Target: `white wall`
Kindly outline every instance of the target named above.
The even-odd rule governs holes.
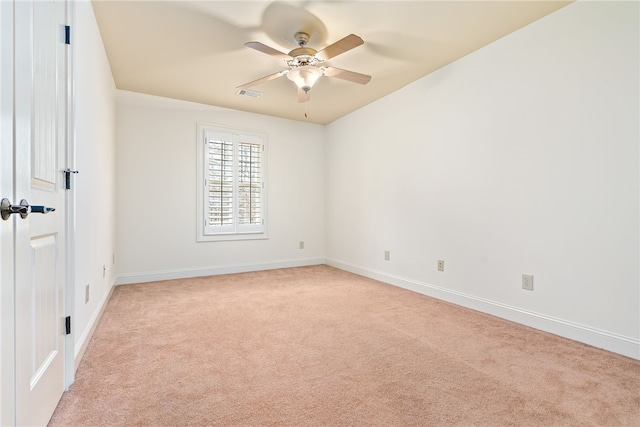
[[[311,124],[123,91],[118,91],[117,114],[117,237],[118,283],[127,283],[320,263],[324,262],[324,127]],[[225,242],[196,242],[196,124],[203,122],[267,135],[268,189],[268,239]],[[305,250],[299,250],[299,241],[305,241]]]
[[[74,312],[73,318],[76,364],[79,362],[97,319],[115,282],[115,267],[111,261],[115,249],[115,86],[90,1],[74,2],[75,15],[72,30],[72,44],[74,60],[75,94],[75,115],[76,169],[80,172],[73,177],[76,203],[75,274]],[[85,287],[90,284],[90,301],[85,305]]]
[[[326,151],[327,223],[326,255],[330,264],[638,358],[640,354],[639,235],[639,70],[638,3],[578,2],[534,23],[328,126]],[[534,292],[521,290],[522,273],[534,274]],[[436,271],[436,259],[445,259],[445,272]],[[383,261],[384,250],[391,250],[391,261]]]

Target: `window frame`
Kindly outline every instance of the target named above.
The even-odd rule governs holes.
[[[265,134],[236,129],[205,123],[197,123],[197,136],[196,140],[197,156],[197,242],[267,239],[267,138]],[[232,213],[233,219],[231,225],[222,225],[218,226],[208,224],[209,194],[209,141],[212,135],[232,143],[233,159],[233,179],[232,183],[233,203]],[[261,154],[259,163],[261,184],[260,195],[261,219],[263,224],[238,224],[238,190],[243,184],[238,181],[239,159],[239,148],[240,144],[259,144],[261,148]]]

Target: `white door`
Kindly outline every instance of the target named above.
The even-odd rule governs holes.
[[[14,192],[12,203],[18,205],[23,198],[32,206],[32,212],[25,219],[13,214],[15,243],[14,261],[15,323],[15,421],[17,425],[46,425],[64,390],[65,340],[64,290],[65,282],[65,202],[64,175],[67,142],[66,117],[67,83],[65,34],[66,2],[56,0],[20,0],[14,2],[14,53],[15,63],[14,86],[14,113],[15,133],[14,156]],[[36,213],[36,205],[56,208],[52,213]]]
[[[6,426],[14,424],[15,403],[14,398],[15,371],[14,354],[14,317],[13,303],[14,299],[13,286],[14,282],[13,243],[13,220],[4,221],[0,220],[0,426]],[[0,197],[13,197],[13,40],[13,3],[0,1],[0,53],[1,57],[0,66]]]

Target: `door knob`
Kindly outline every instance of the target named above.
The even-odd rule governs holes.
[[[24,220],[31,213],[40,213],[45,214],[56,210],[54,208],[44,206],[31,205],[24,199],[22,199],[19,205],[11,205],[10,201],[6,198],[3,198],[0,202],[0,213],[2,220],[8,220],[11,215],[18,213]]]

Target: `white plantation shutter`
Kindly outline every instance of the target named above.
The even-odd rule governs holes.
[[[207,220],[207,225],[211,227],[218,227],[218,231],[233,231],[233,207],[234,201],[233,192],[233,162],[234,158],[233,151],[233,142],[223,137],[213,137],[208,140],[208,193]]]
[[[238,222],[240,226],[249,225],[261,225],[262,221],[262,208],[261,204],[262,190],[262,171],[261,167],[262,145],[260,144],[240,142],[238,145]]]
[[[204,196],[204,235],[264,233],[264,144],[261,137],[253,135],[245,135],[222,131],[214,128],[204,128],[204,154],[203,158],[205,175]]]

